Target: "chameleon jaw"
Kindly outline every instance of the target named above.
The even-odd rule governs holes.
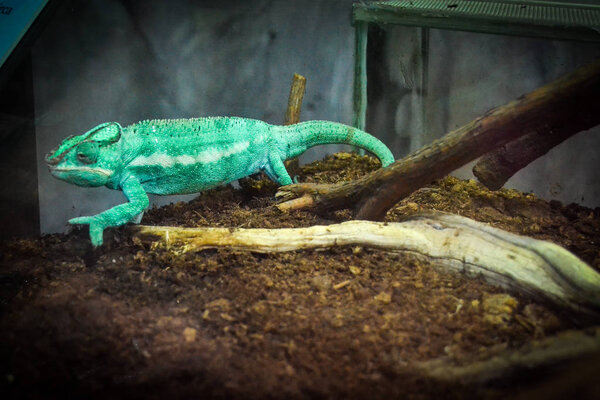
[[[80,186],[89,187],[104,186],[112,174],[112,171],[97,167],[84,167],[80,166],[76,167],[54,167],[50,165],[49,166],[50,173],[57,178]]]

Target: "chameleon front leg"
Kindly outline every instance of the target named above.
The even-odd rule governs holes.
[[[68,223],[75,224],[89,224],[89,228],[91,241],[94,246],[100,246],[103,242],[103,230],[110,227],[123,225],[132,220],[146,208],[149,204],[148,196],[137,178],[133,177],[128,177],[121,185],[122,190],[129,202],[111,208],[103,212],[93,216],[86,216],[70,219]]]

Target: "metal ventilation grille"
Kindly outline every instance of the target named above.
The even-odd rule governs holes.
[[[591,5],[545,2],[530,0],[396,0],[353,3],[353,17],[355,21],[363,21],[381,24],[390,24],[510,35],[572,40],[579,40],[600,42],[600,5]]]
[[[449,16],[455,15],[488,17],[506,20],[530,21],[538,23],[545,22],[549,23],[566,24],[572,26],[600,26],[600,8],[589,6],[585,7],[567,4],[543,4],[532,2],[510,2],[455,0],[414,0],[410,1],[384,1],[371,3],[375,5],[400,9],[408,9],[443,13]]]

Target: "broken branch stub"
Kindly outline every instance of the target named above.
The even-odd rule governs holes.
[[[298,123],[300,120],[301,108],[306,85],[306,78],[303,76],[295,73],[293,77],[292,83],[288,100],[288,105],[286,111],[284,125],[290,125]]]
[[[290,125],[300,123],[301,108],[306,86],[306,79],[304,76],[294,73],[288,101],[288,105],[286,111],[284,125]],[[299,160],[296,156],[295,158],[285,161],[284,164],[289,173],[293,176],[298,175],[300,172]]]

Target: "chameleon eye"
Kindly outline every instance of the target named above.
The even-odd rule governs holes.
[[[93,142],[84,142],[77,146],[76,151],[76,155],[78,160],[83,163],[87,164],[91,164],[97,162],[98,150],[98,145]]]

